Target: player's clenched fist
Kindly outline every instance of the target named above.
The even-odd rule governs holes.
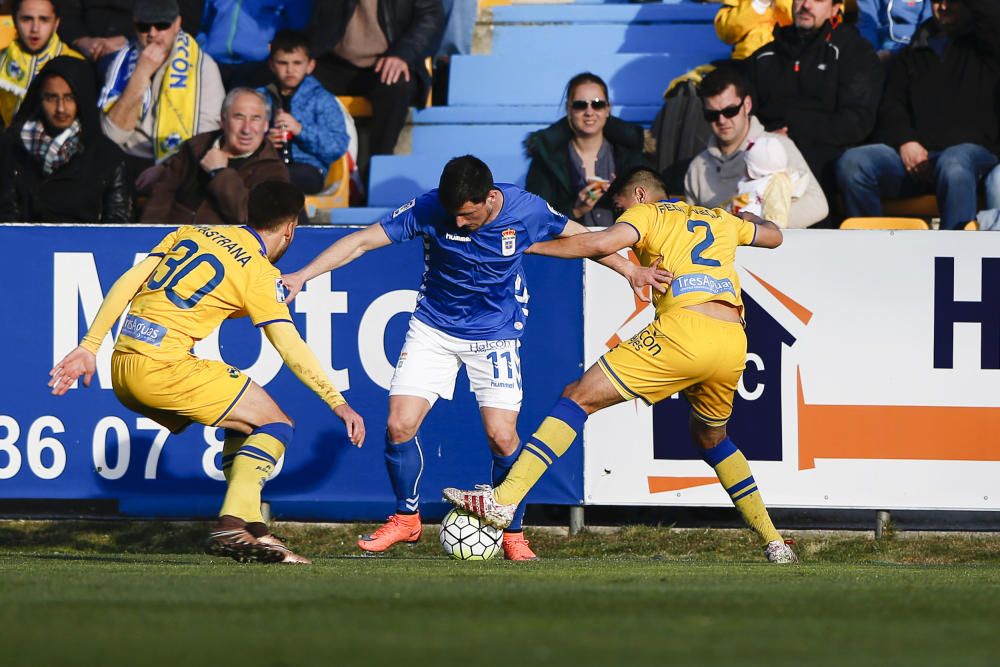
[[[343,403],[332,410],[344,423],[350,440],[356,447],[361,447],[365,438],[365,427],[363,418],[347,404]]]
[[[96,370],[96,355],[83,347],[77,347],[50,370],[50,380],[47,386],[52,388],[52,394],[57,396],[65,394],[75,381],[83,375],[83,385],[89,387],[92,377]]]

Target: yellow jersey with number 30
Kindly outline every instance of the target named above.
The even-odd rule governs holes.
[[[279,272],[268,259],[263,241],[250,227],[230,227],[184,226],[170,233],[150,252],[150,256],[161,257],[160,262],[131,303],[130,312],[121,328],[115,349],[122,352],[142,354],[153,359],[167,360],[187,356],[195,342],[209,335],[227,318],[249,316],[256,327],[280,321],[292,322]]]
[[[673,281],[666,294],[653,293],[657,318],[676,308],[714,301],[722,301],[743,309],[739,280],[735,268],[735,253],[738,246],[751,244],[755,237],[756,225],[718,208],[709,209],[684,203],[658,202],[635,205],[625,211],[616,221],[630,225],[639,234],[639,240],[632,246],[640,262],[646,267],[659,256],[664,257],[659,265],[675,274]]]

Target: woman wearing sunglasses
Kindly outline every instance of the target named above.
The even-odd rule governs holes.
[[[531,159],[525,189],[546,199],[556,210],[587,226],[608,226],[614,223],[613,203],[605,195],[616,174],[625,173],[637,166],[653,166],[643,153],[643,131],[641,127],[612,116],[607,84],[595,74],[585,72],[575,76],[569,81],[566,91],[566,116],[545,129],[532,133],[525,142]]]

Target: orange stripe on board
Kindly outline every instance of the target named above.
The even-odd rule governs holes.
[[[808,324],[812,317],[813,313],[752,272],[748,270],[746,271],[752,276],[776,298],[804,324]]]
[[[715,477],[668,477],[648,476],[649,491],[651,494],[678,490],[711,484],[717,484],[719,480]]]
[[[616,333],[607,342],[606,340],[606,345],[608,349],[613,349],[622,342],[620,338]]]
[[[874,459],[1000,461],[1000,448],[995,444],[996,433],[1000,432],[1000,408],[905,406],[865,406],[813,405],[805,403],[800,371],[798,371],[797,392],[799,435],[799,469],[815,468],[815,459]]]

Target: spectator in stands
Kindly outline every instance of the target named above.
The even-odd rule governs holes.
[[[715,15],[714,23],[717,35],[725,43],[733,46],[732,56],[733,60],[742,60],[748,57],[761,47],[772,41],[775,26],[785,27],[792,24],[792,0],[722,0],[722,6]]]
[[[784,152],[791,185],[791,197],[786,226],[793,228],[805,228],[822,220],[828,215],[828,204],[821,188],[799,150],[786,134],[766,132],[763,126],[753,114],[753,104],[745,80],[734,66],[721,66],[705,76],[699,88],[705,118],[712,132],[708,148],[694,158],[685,176],[685,195],[688,202],[711,208],[720,207],[727,208],[738,195],[740,182],[747,174],[744,156],[750,146],[766,137],[776,140]]]
[[[133,20],[133,7],[136,0],[55,0],[61,19],[58,33],[62,39],[73,46],[92,61],[96,62],[126,47],[135,36]]]
[[[211,55],[218,65],[226,90],[241,86],[262,86],[267,84],[269,77],[265,62],[269,57],[268,46],[278,31],[286,29],[302,30],[306,25],[312,8],[312,0],[245,0],[239,3],[232,0],[206,0],[199,34],[197,40],[204,50]]]
[[[270,110],[266,95],[249,88],[236,88],[226,96],[222,108],[222,130],[197,135],[185,142],[179,151],[165,162],[163,174],[153,187],[151,197],[140,220],[144,223],[221,225],[220,224],[246,224],[249,191],[256,185],[266,181],[289,181],[288,172],[275,149],[265,138]]]
[[[338,2],[316,2],[308,30],[313,54],[317,56],[316,78],[333,94],[366,96],[371,102],[373,113],[371,128],[371,151],[373,155],[393,153],[398,136],[406,121],[409,106],[415,103],[422,107],[430,87],[430,79],[422,60],[436,44],[444,22],[441,0],[342,0]]]
[[[531,159],[525,189],[542,197],[561,213],[588,226],[608,226],[614,223],[613,202],[605,195],[617,174],[622,174],[637,166],[653,166],[643,153],[643,132],[641,127],[612,116],[607,84],[600,78],[588,71],[575,76],[569,81],[566,91],[566,117],[544,129],[530,134],[525,143]]]
[[[943,230],[961,228],[977,215],[977,186],[997,163],[1000,149],[1000,7],[995,0],[934,0],[934,18],[917,29],[912,44],[890,60],[887,85],[882,102],[876,136],[882,143],[851,149],[841,158],[836,171],[848,216],[880,216],[882,198],[896,198],[936,192]]]
[[[13,13],[16,32],[16,37],[0,54],[0,117],[5,128],[10,125],[32,81],[49,61],[61,54],[81,58],[79,54],[63,43],[56,32],[61,23],[56,6],[49,0],[16,0],[13,5]]]
[[[104,132],[124,150],[128,158],[132,178],[153,164],[161,162],[177,151],[182,143],[192,136],[219,128],[219,110],[225,94],[216,64],[188,33],[182,31],[177,0],[142,0],[135,5],[135,26],[138,39],[127,48],[118,52],[108,70],[99,101],[102,112],[101,122]]]
[[[793,0],[794,25],[775,29],[773,42],[761,48],[746,61],[755,95],[754,112],[766,130],[786,134],[793,140],[821,185],[828,201],[832,201],[836,188],[835,163],[846,148],[862,143],[870,134],[875,124],[883,78],[881,66],[872,46],[860,36],[854,27],[840,22],[841,0]]]
[[[101,133],[96,103],[95,84],[90,65],[80,59],[61,56],[50,61],[32,83],[22,106],[4,137],[0,171],[0,218],[4,221],[35,222],[129,223],[131,194],[125,174],[125,158],[121,150]]]
[[[335,96],[324,89],[311,75],[316,63],[310,55],[307,35],[297,31],[279,31],[271,44],[269,66],[274,81],[260,91],[269,96],[271,104],[271,129],[267,137],[282,154],[292,182],[306,194],[314,194],[322,191],[328,167],[348,151],[350,138],[344,111]]]
[[[932,16],[932,0],[857,0],[858,8],[857,29],[873,46],[881,59],[885,60],[893,53],[910,43],[913,35],[917,28]]]

